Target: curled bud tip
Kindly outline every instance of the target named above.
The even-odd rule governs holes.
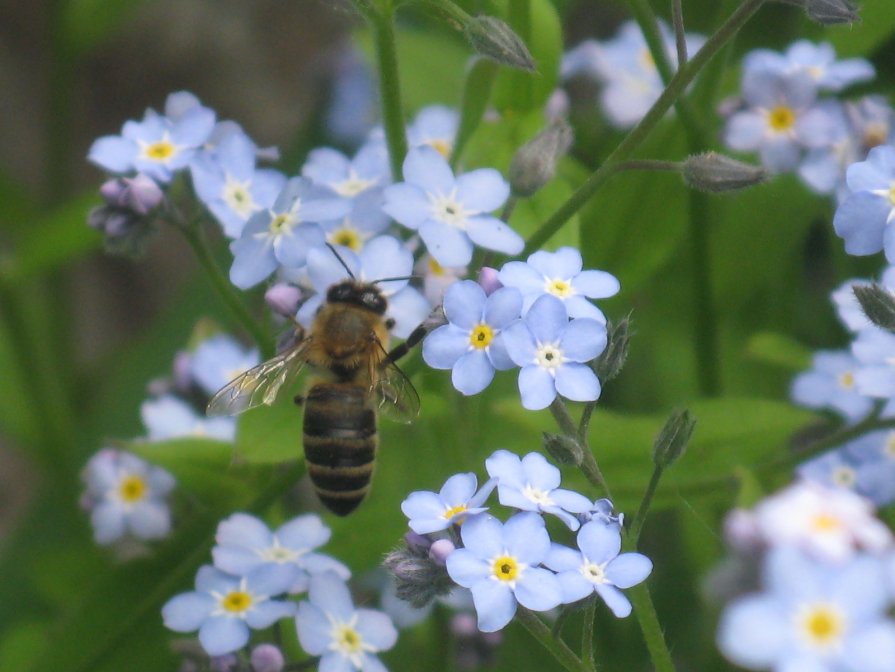
[[[526,45],[510,26],[501,20],[490,16],[476,16],[468,19],[463,27],[466,38],[476,52],[503,65],[533,72],[535,68],[534,60]]]
[[[437,565],[445,566],[447,557],[456,549],[455,545],[448,539],[439,539],[433,542],[429,550],[429,556]]]
[[[629,316],[616,323],[611,323],[608,328],[608,339],[607,346],[601,354],[593,363],[593,368],[599,380],[604,384],[616,377],[624,365],[628,355],[631,334]]]
[[[714,152],[690,156],[684,163],[682,172],[685,183],[691,187],[704,192],[713,193],[718,193],[737,190],[753,186],[766,181],[769,175],[768,171],[762,167],[747,164]]]
[[[659,434],[654,444],[653,455],[653,460],[657,467],[664,469],[672,465],[684,452],[688,444],[696,422],[688,410],[676,410],[669,417]]]
[[[576,439],[568,436],[549,433],[544,432],[543,435],[543,445],[545,450],[560,464],[570,464],[578,466],[582,463],[584,452],[582,447]]]
[[[495,291],[503,286],[498,277],[499,273],[498,270],[484,265],[479,272],[478,277],[478,283],[483,289],[486,295],[490,295]]]

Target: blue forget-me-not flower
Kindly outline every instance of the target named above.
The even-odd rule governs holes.
[[[470,472],[452,475],[445,483],[439,493],[427,491],[417,491],[410,494],[401,504],[402,511],[409,519],[409,527],[419,535],[444,530],[454,524],[458,524],[468,517],[485,511],[487,507],[481,506],[496,486],[496,479],[491,479],[484,484],[481,489],[477,490],[477,480],[475,474]]]
[[[884,250],[889,263],[895,262],[895,230],[891,225],[895,217],[895,147],[884,145],[870,150],[866,161],[855,163],[848,168],[846,178],[850,193],[841,204],[834,215],[833,223],[836,233],[845,240],[845,251],[854,255],[868,255]]]

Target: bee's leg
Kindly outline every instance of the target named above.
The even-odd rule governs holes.
[[[403,343],[397,346],[390,351],[386,359],[386,363],[393,363],[403,357],[407,354],[434,329],[447,323],[442,307],[439,304],[419,326],[415,328]]]

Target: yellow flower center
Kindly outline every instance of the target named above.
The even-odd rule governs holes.
[[[287,213],[280,213],[282,214],[275,215],[271,221],[269,227],[269,231],[274,235],[279,235],[287,232],[292,229],[293,219],[291,215]]]
[[[148,491],[148,486],[146,482],[142,477],[136,475],[132,475],[123,479],[119,487],[119,493],[122,500],[128,503],[135,503],[143,499],[146,495]]]
[[[546,282],[546,291],[560,298],[565,298],[571,295],[573,292],[572,286],[570,282],[562,279],[553,279]]]
[[[458,514],[462,513],[466,511],[468,507],[464,503],[456,506],[446,509],[444,513],[442,514],[444,519],[449,520]]]
[[[891,432],[887,437],[886,441],[883,448],[883,454],[891,459],[895,459],[895,432]]]
[[[498,557],[494,560],[492,565],[494,577],[501,581],[508,582],[513,582],[517,580],[521,571],[521,568],[513,556],[504,555]]]
[[[478,349],[484,349],[488,347],[494,338],[494,333],[492,328],[488,324],[482,323],[477,325],[471,330],[469,339],[472,347]]]
[[[833,604],[814,604],[803,607],[798,616],[799,630],[809,645],[819,648],[829,649],[839,644],[845,630],[845,616]]]
[[[340,195],[347,198],[353,197],[363,192],[375,184],[374,181],[364,179],[358,176],[354,170],[350,170],[348,178],[332,185],[333,189]]]
[[[895,183],[893,183],[889,190],[889,199],[893,206],[894,204],[895,206]]]
[[[839,375],[838,381],[840,386],[844,389],[848,390],[854,387],[855,381],[854,376],[852,372],[845,372]]]
[[[359,633],[351,626],[347,624],[340,624],[335,627],[333,635],[334,646],[348,655],[360,653],[363,649],[363,640]]]
[[[146,145],[143,151],[144,157],[151,160],[162,162],[166,161],[175,155],[177,150],[176,146],[167,139],[164,139],[159,141]]]
[[[428,267],[431,274],[437,276],[442,276],[446,273],[444,269],[433,257],[429,257],[428,262]]]
[[[252,596],[248,592],[236,590],[225,595],[221,601],[221,606],[225,611],[233,613],[241,613],[247,610],[253,604]]]
[[[888,129],[886,125],[882,123],[871,123],[866,127],[863,134],[862,143],[867,149],[871,149],[877,146],[885,143],[888,136]]]
[[[786,106],[779,106],[770,110],[768,117],[769,124],[774,131],[783,132],[790,130],[795,122],[795,114],[793,110]]]
[[[832,532],[840,529],[842,525],[842,521],[838,518],[832,515],[824,513],[819,513],[813,518],[811,527],[818,532]]]
[[[361,247],[361,237],[358,231],[349,227],[344,227],[331,233],[329,237],[329,241],[334,244],[346,247],[358,253]]]
[[[427,143],[434,148],[446,159],[450,159],[452,153],[453,147],[450,141],[443,139],[433,139]]]

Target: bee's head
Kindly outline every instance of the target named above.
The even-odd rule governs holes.
[[[334,303],[346,303],[353,304],[371,311],[378,315],[384,315],[387,308],[387,301],[381,290],[373,284],[360,282],[353,280],[345,280],[331,286],[327,292],[327,302]]]

